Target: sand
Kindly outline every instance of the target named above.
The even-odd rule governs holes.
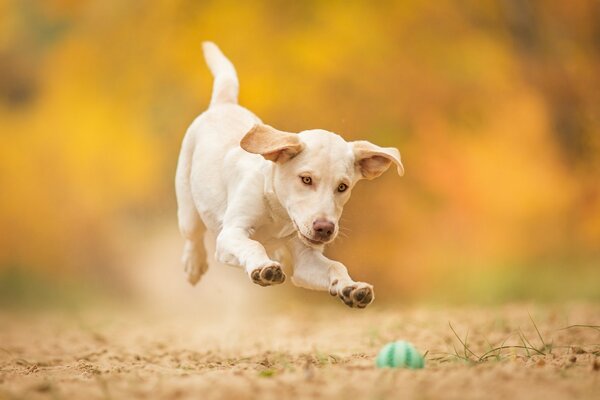
[[[249,308],[242,314],[196,312],[175,314],[129,308],[82,310],[75,312],[0,312],[0,399],[219,399],[344,398],[387,399],[392,398],[415,399],[457,398],[464,399],[598,399],[600,395],[600,330],[587,327],[564,328],[575,324],[600,325],[600,305],[588,303],[552,306],[521,304],[498,307],[374,307],[364,310],[351,310],[335,302],[322,306],[307,304],[301,306],[292,300],[270,307]],[[424,370],[378,369],[373,365],[377,352],[386,342],[398,339],[409,340],[427,356]],[[512,347],[493,352],[484,361],[479,358],[493,346],[532,347],[527,349]],[[462,340],[467,336],[467,351],[452,330],[450,324]],[[542,340],[529,316],[534,319]]]
[[[112,306],[80,306],[77,311],[38,310],[34,312],[0,310],[0,399],[280,399],[285,398],[360,399],[600,399],[600,329],[585,327],[568,327],[576,324],[600,326],[600,303],[579,303],[550,305],[518,304],[499,306],[432,307],[421,304],[392,306],[394,293],[379,293],[374,304],[363,310],[352,310],[325,293],[313,293],[287,284],[266,288],[253,285],[239,269],[211,267],[196,288],[188,285],[178,262],[182,243],[175,229],[138,241],[120,279],[134,289],[131,302],[115,299]],[[424,370],[377,369],[373,362],[378,351],[387,341],[410,340],[426,357]],[[504,345],[508,348],[490,352],[490,348]],[[470,352],[460,343],[466,339]]]

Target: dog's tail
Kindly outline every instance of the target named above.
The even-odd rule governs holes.
[[[237,104],[238,93],[239,89],[239,84],[236,71],[233,65],[213,42],[205,41],[203,44],[203,51],[206,62],[214,77],[214,82],[211,100],[211,106],[216,104],[229,103]]]

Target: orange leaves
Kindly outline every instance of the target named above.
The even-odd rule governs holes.
[[[560,2],[550,2],[540,10],[536,34],[544,51],[525,53],[516,50],[502,10],[493,5],[447,2],[382,4],[337,2],[280,2],[216,2],[163,1],[144,4],[137,2],[75,2],[63,1],[29,2],[30,14],[11,4],[0,3],[0,183],[0,265],[11,263],[75,270],[71,256],[86,241],[100,253],[112,250],[110,237],[117,236],[125,214],[142,207],[150,215],[175,216],[171,184],[180,142],[189,123],[208,103],[212,82],[201,58],[200,43],[206,39],[215,40],[235,63],[240,77],[240,101],[274,127],[292,131],[320,127],[340,133],[348,139],[365,139],[400,149],[407,171],[405,178],[386,176],[357,189],[347,213],[348,237],[331,249],[343,260],[358,264],[349,268],[376,281],[401,285],[406,274],[413,276],[412,287],[424,288],[437,271],[459,264],[496,265],[516,261],[526,265],[556,254],[580,253],[592,258],[600,236],[597,135],[583,136],[588,157],[567,165],[555,122],[556,107],[567,102],[555,88],[569,87],[577,104],[562,111],[580,110],[583,130],[598,132],[598,68],[588,7],[570,7],[565,13]],[[28,82],[36,93],[17,110],[8,106],[7,83],[18,79]],[[64,24],[64,30],[48,42],[43,27]],[[96,263],[94,252],[75,263]],[[17,75],[18,67],[25,60],[28,70]]]

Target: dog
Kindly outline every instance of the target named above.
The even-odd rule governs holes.
[[[338,236],[341,213],[354,186],[359,180],[376,178],[394,164],[400,177],[405,172],[397,148],[383,148],[366,141],[347,142],[339,135],[320,129],[307,130],[296,134],[282,131],[265,124],[251,112],[237,103],[239,84],[235,68],[213,42],[203,42],[204,58],[215,79],[209,109],[196,118],[188,129],[183,140],[175,178],[179,228],[185,241],[182,259],[190,283],[195,285],[213,262],[242,267],[252,282],[261,286],[282,284],[287,278],[282,265],[290,273],[293,284],[307,289],[327,291],[351,307],[364,308],[374,300],[373,285],[354,281],[343,264],[323,256],[325,246]]]

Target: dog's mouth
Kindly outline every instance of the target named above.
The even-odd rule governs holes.
[[[310,246],[320,246],[325,244],[329,242],[325,241],[322,241],[313,239],[309,237],[302,233],[295,221],[292,220],[295,229],[300,240],[304,242],[306,244]]]
[[[301,240],[310,245],[316,246],[317,245],[322,245],[326,243],[327,242],[324,242],[316,240],[309,238],[301,233],[299,232],[298,231],[298,235]]]

